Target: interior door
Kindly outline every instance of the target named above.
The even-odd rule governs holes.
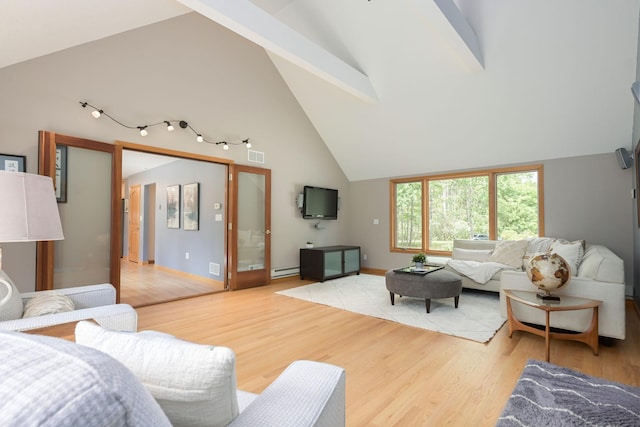
[[[140,197],[141,185],[136,185],[131,187],[130,186],[129,201],[129,219],[128,226],[129,231],[128,242],[129,240],[128,249],[128,260],[131,262],[140,263],[140,256],[139,252],[140,246],[140,220],[141,216],[140,207]]]
[[[65,239],[57,242],[37,242],[37,267],[36,290],[46,290],[106,282],[113,284],[119,301],[121,228],[120,217],[121,196],[119,191],[121,180],[121,149],[111,144],[43,131],[39,132],[39,173],[53,178],[59,196],[59,208]],[[56,163],[56,156],[60,157],[60,147],[65,147],[65,161]]]
[[[230,270],[230,289],[235,290],[266,285],[270,282],[271,210],[271,171],[267,169],[237,165],[232,166],[232,198],[230,230],[229,251],[231,255]]]

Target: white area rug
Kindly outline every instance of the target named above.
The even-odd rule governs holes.
[[[394,307],[390,302],[390,296],[385,286],[385,276],[361,274],[311,284],[277,292],[279,294],[366,315],[484,343],[489,341],[506,321],[500,314],[498,294],[488,292],[476,292],[464,290],[460,297],[458,310],[454,306],[454,298],[438,299],[431,299],[430,313],[426,313],[425,303],[423,299],[396,296]]]

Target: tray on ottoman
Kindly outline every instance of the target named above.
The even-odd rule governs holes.
[[[428,264],[426,264],[421,268],[416,268],[412,266],[408,267],[400,268],[392,270],[397,273],[399,273],[419,275],[423,276],[429,273],[440,270],[444,268],[444,266]]]

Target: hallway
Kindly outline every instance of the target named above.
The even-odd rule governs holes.
[[[152,264],[138,264],[122,258],[121,268],[120,302],[132,305],[134,308],[196,296],[225,291],[223,283],[209,279],[181,273],[166,271],[156,267]]]

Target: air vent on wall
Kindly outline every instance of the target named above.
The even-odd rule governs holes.
[[[248,156],[248,161],[256,163],[259,163],[264,164],[265,162],[265,157],[264,152],[261,152],[253,150],[247,150]]]

